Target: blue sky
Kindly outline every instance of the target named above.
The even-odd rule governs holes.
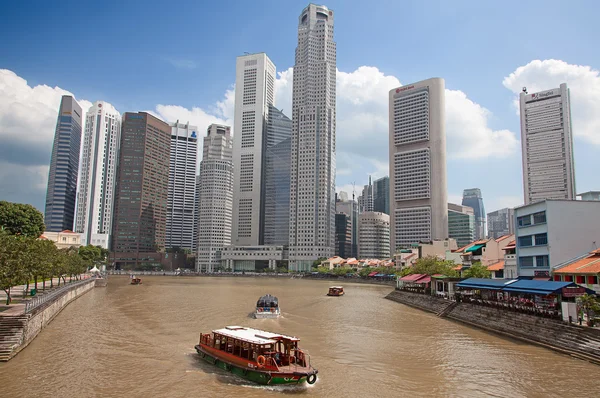
[[[360,187],[372,173],[376,178],[387,172],[387,91],[396,86],[436,76],[447,80],[448,187],[450,200],[456,201],[464,188],[481,187],[487,211],[522,203],[522,188],[519,120],[514,100],[522,84],[538,90],[555,87],[564,80],[570,85],[574,118],[577,191],[600,189],[596,156],[600,153],[600,57],[596,49],[600,30],[596,21],[600,4],[590,1],[513,1],[495,2],[465,1],[381,1],[361,2],[344,0],[324,3],[335,12],[335,39],[337,43],[338,92],[338,185],[347,191],[353,181]],[[47,169],[58,101],[64,89],[86,104],[98,100],[108,101],[121,112],[149,110],[166,119],[187,118],[203,129],[211,121],[231,122],[231,90],[235,77],[235,57],[246,52],[267,52],[281,74],[276,105],[289,111],[291,71],[294,61],[298,16],[307,1],[229,1],[215,2],[146,0],[140,1],[90,3],[69,1],[37,3],[13,2],[2,6],[0,30],[0,69],[6,70],[0,81],[0,199],[27,202],[43,209]]]

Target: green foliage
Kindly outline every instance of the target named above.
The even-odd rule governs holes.
[[[312,266],[313,268],[317,268],[320,267],[321,263],[326,260],[328,259],[326,258],[320,258],[314,261]]]
[[[287,273],[289,272],[288,268],[284,267],[278,267],[277,269],[277,273]]]
[[[343,276],[350,274],[354,274],[355,272],[352,268],[344,267],[338,267],[331,270],[332,275]]]
[[[369,274],[373,272],[377,272],[379,274],[383,274],[388,275],[392,274],[399,275],[401,274],[401,271],[397,271],[395,268],[387,267],[364,267],[366,268],[362,268],[359,272],[360,277],[368,277]]]
[[[413,266],[402,271],[404,277],[405,276],[411,274],[424,274],[431,275],[440,274],[452,277],[458,277],[459,273],[453,269],[456,265],[454,262],[446,260],[441,260],[434,256],[427,256],[417,260]]]
[[[463,275],[461,275],[465,278],[489,278],[491,277],[491,273],[487,268],[487,267],[482,265],[479,263],[475,263],[468,268],[463,271]]]
[[[581,311],[586,314],[588,326],[594,326],[594,317],[596,314],[600,314],[600,303],[594,295],[590,295],[586,293],[578,299],[580,301]]]
[[[27,204],[13,203],[5,201],[0,201],[0,229],[6,231],[10,234],[17,235],[22,235],[37,238],[44,232],[45,228],[42,213],[32,206]]]

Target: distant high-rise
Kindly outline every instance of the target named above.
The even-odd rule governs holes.
[[[525,204],[541,201],[545,199],[576,199],[574,159],[570,104],[570,92],[565,82],[557,88],[529,94],[525,90],[520,95],[521,133],[524,195]]]
[[[131,267],[138,268],[141,264],[158,265],[161,259],[154,254],[165,249],[165,232],[169,175],[169,159],[171,139],[171,127],[163,121],[145,112],[128,112],[123,115],[121,134],[114,219],[113,224],[113,248],[117,267],[122,268]]]
[[[486,215],[483,202],[481,191],[479,188],[475,188],[471,189],[465,189],[463,192],[462,206],[467,206],[473,209],[475,220],[475,240],[485,239],[486,235],[485,227],[486,225]]]
[[[197,249],[197,243],[194,239],[197,226],[195,218],[196,214],[196,172],[198,152],[198,138],[197,127],[186,124],[182,124],[178,122],[170,124],[171,138],[170,161],[167,206],[166,231],[166,248],[177,248],[187,249],[193,252]]]
[[[81,170],[79,174],[79,185],[75,228],[75,232],[82,234],[82,245],[90,244],[108,249],[111,242],[111,238],[115,200],[118,158],[121,132],[121,115],[111,104],[98,100],[87,112],[81,160]]]
[[[358,224],[359,208],[358,203],[354,200],[343,200],[338,197],[338,201],[336,203],[336,218],[338,214],[343,213],[350,216],[351,232],[351,250],[349,256],[354,257],[358,257]],[[336,232],[337,230],[337,217],[336,219]],[[344,194],[339,196],[344,197]],[[347,194],[345,197],[347,198]]]
[[[448,228],[449,238],[455,239],[459,247],[462,247],[479,239],[475,237],[475,232],[476,220],[473,207],[464,206],[448,203]]]
[[[505,235],[509,235],[514,234],[514,209],[509,208],[505,208],[487,214],[488,238],[498,238]]]
[[[269,111],[264,146],[264,161],[261,214],[263,215],[260,230],[261,244],[268,245],[288,245],[289,240],[290,190],[290,169],[292,121],[280,111],[271,105]]]
[[[233,244],[245,246],[262,244],[261,225],[264,221],[264,215],[261,211],[264,207],[263,201],[264,181],[264,152],[268,144],[266,138],[266,125],[268,118],[269,106],[274,104],[274,84],[276,76],[275,66],[265,53],[257,53],[237,57],[236,68],[236,78],[234,124],[235,136],[233,140],[234,186],[233,227]]]
[[[390,258],[390,217],[386,214],[378,212],[363,212],[359,217],[359,228],[358,251],[358,256],[362,259],[386,259]]]
[[[233,143],[229,126],[213,124],[207,128],[207,134],[204,139],[203,156],[200,167],[200,209],[198,219],[199,230],[198,235],[198,249],[196,261],[196,272],[213,272],[220,265],[222,249],[231,245],[233,200]]]
[[[390,177],[386,176],[381,178],[374,181],[373,185],[374,207],[374,211],[384,213],[389,215],[390,209],[390,193],[389,178]]]
[[[434,78],[407,85],[389,91],[389,146],[391,241],[393,251],[423,241],[442,240],[448,237],[446,154],[445,117],[445,87],[444,80],[440,78]]]
[[[334,254],[335,238],[335,159],[336,137],[336,44],[333,40],[334,28],[334,12],[324,6],[309,4],[300,14],[298,24],[298,44],[296,49],[293,79],[292,114],[292,143],[290,209],[289,269],[295,271],[310,270],[314,260],[324,257],[328,258]]]
[[[369,176],[369,181],[367,185],[364,185],[361,196],[359,198],[359,208],[360,206],[359,213],[365,212],[369,212],[373,211],[374,207],[374,194],[373,187],[371,179],[371,176]]]
[[[335,216],[336,226],[335,245],[335,255],[343,258],[347,258],[352,257],[352,225],[351,216],[344,213],[337,213]]]
[[[47,232],[60,232],[64,230],[73,230],[74,224],[76,197],[82,126],[82,109],[72,96],[66,95],[62,97],[58,115],[50,164],[45,207],[45,215],[44,220]]]

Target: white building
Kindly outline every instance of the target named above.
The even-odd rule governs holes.
[[[546,199],[575,199],[575,175],[573,155],[573,147],[569,90],[564,82],[559,88],[529,94],[524,90],[520,95],[521,133],[524,195],[525,204],[531,203]]]
[[[234,139],[233,160],[235,165],[234,172],[233,244],[247,246],[262,244],[260,233],[262,202],[261,204],[264,174],[263,165],[266,125],[268,119],[269,105],[274,105],[274,86],[276,75],[275,66],[265,53],[257,53],[237,57],[236,66],[236,77],[234,127],[236,133]]]
[[[208,127],[207,135],[204,139],[203,156],[200,168],[200,197],[198,221],[198,249],[196,263],[196,272],[213,272],[220,264],[220,258],[223,248],[231,245],[233,192],[233,167],[232,158],[233,144],[229,126],[213,124]]]
[[[384,213],[378,212],[363,212],[358,217],[359,221],[358,234],[358,256],[362,259],[386,259],[390,258],[390,216]]]
[[[194,241],[196,225],[195,221],[196,209],[196,172],[198,152],[198,138],[197,127],[186,124],[182,124],[178,121],[171,124],[171,139],[170,158],[169,181],[168,186],[165,248],[179,247],[194,252],[197,247],[197,241]]]
[[[227,270],[235,272],[244,271],[255,271],[262,268],[268,268],[273,270],[277,269],[278,263],[281,264],[283,260],[287,260],[287,252],[283,246],[232,246],[224,248],[221,255],[221,268]]]
[[[549,272],[554,268],[578,256],[584,255],[597,248],[600,241],[600,201],[557,200],[550,199],[515,208],[515,233],[518,276],[549,276]]]
[[[445,118],[445,84],[442,78],[434,78],[407,85],[389,91],[389,142],[391,241],[393,250],[423,241],[445,240],[448,236],[446,153]]]
[[[292,119],[292,152],[290,206],[290,256],[289,269],[309,271],[313,261],[319,258],[328,258],[334,256],[335,234],[335,158],[336,136],[336,44],[333,40],[334,30],[334,13],[326,7],[310,4],[300,13],[298,28],[298,45],[296,50],[293,80]]]
[[[75,225],[75,232],[80,233],[83,245],[93,244],[108,249],[111,241],[110,236],[112,228],[116,183],[116,176],[121,130],[121,115],[111,104],[97,100],[87,112],[81,158],[81,168],[79,176],[79,184]]]

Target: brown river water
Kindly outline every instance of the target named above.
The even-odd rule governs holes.
[[[384,299],[392,287],[345,283],[346,296],[326,297],[327,288],[332,282],[295,279],[277,279],[186,277],[144,277],[142,286],[130,286],[128,276],[110,278],[108,288],[96,288],[68,305],[38,336],[31,344],[8,363],[0,363],[0,397],[276,397],[290,394],[319,397],[599,397],[600,367],[545,349],[487,333]],[[310,387],[261,387],[245,382],[200,360],[194,349],[200,333],[228,325],[240,325],[293,335],[302,339],[300,346],[310,353],[313,365],[319,370],[318,381]],[[283,316],[276,320],[257,320],[249,317],[258,298],[267,292],[279,298]]]

